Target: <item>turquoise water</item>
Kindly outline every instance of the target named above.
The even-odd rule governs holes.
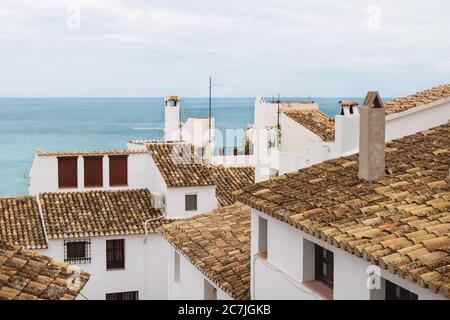
[[[37,147],[47,151],[62,150],[81,150],[125,148],[128,141],[138,139],[158,139],[162,137],[164,124],[163,98],[0,98],[0,195],[18,195],[27,193],[28,181],[27,176]],[[216,128],[220,130],[246,128],[246,124],[253,123],[253,114],[254,98],[215,98],[213,102],[213,116],[216,120]],[[208,98],[185,98],[182,102],[182,120],[194,115],[201,116],[208,115]],[[333,117],[339,109],[337,104],[338,100],[350,98],[318,98],[313,100],[319,102],[321,110]],[[302,100],[300,97],[288,100]]]

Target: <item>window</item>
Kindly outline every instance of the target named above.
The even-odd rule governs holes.
[[[174,252],[174,279],[173,279],[175,283],[176,283],[180,282],[180,255],[178,252]]]
[[[84,183],[85,187],[103,187],[103,157],[84,157]]]
[[[125,292],[111,293],[107,293],[106,296],[106,300],[139,300],[139,292],[137,291],[132,291],[130,292]]]
[[[415,294],[391,282],[386,280],[385,282],[386,284],[385,299],[388,300],[418,300],[418,296]]]
[[[259,256],[265,259],[267,259],[268,239],[268,224],[267,220],[259,216],[258,221],[258,252]]]
[[[128,186],[128,156],[109,156],[109,167],[110,179],[109,177],[110,186]]]
[[[91,244],[90,240],[76,240],[72,241],[64,241],[65,253],[65,257],[64,262],[71,264],[81,264],[90,263],[91,259],[90,248]]]
[[[106,251],[107,261],[107,270],[122,269],[126,268],[125,267],[125,252],[124,244],[125,240],[124,239],[121,239],[117,240],[107,240],[106,243],[106,247],[107,253]]]
[[[315,245],[315,279],[322,282],[333,289],[334,271],[334,258],[332,252],[318,245]]]
[[[204,300],[217,300],[217,290],[208,280],[204,279]]]
[[[58,158],[58,184],[59,188],[78,188],[77,167],[77,157],[65,157],[63,158]]]
[[[185,195],[185,210],[188,211],[196,211],[197,209],[197,195]]]

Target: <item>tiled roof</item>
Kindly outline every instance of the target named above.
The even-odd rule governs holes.
[[[450,98],[450,84],[445,84],[437,87],[419,92],[415,94],[392,100],[388,102],[385,102],[386,114],[391,114],[401,112],[421,105],[425,105],[442,99]]]
[[[147,148],[151,154],[160,172],[168,187],[174,188],[177,187],[204,186],[211,186],[215,184],[207,167],[203,163],[201,156],[196,153],[192,144],[186,143],[180,143],[162,142],[147,143]]]
[[[339,101],[339,103],[341,106],[349,106],[347,107],[353,106],[357,106],[360,104],[356,101],[346,100],[343,100]]]
[[[106,155],[114,156],[138,154],[145,154],[149,153],[145,150],[97,150],[75,151],[67,151],[51,152],[47,152],[40,150],[36,151],[37,156],[44,157],[56,156],[61,157],[65,157],[88,156],[108,156]]]
[[[128,143],[141,145],[152,144],[173,144],[182,143],[186,143],[188,142],[179,141],[157,140],[132,140]]]
[[[139,190],[99,191],[61,193],[46,193],[39,195],[46,228],[49,239],[58,239],[122,235],[145,234],[144,224],[147,220],[161,216],[160,212],[152,208],[150,191],[146,189]],[[152,232],[162,224],[160,220],[150,223],[149,228]]]
[[[324,141],[334,141],[334,136],[335,126],[334,119],[332,119],[322,112],[318,110],[290,110],[283,113],[318,136]]]
[[[180,220],[164,226],[160,230],[164,238],[176,248],[196,267],[215,284],[235,299],[249,299],[250,279],[250,208],[240,204],[229,207],[217,209],[209,213],[199,215],[189,219]]]
[[[22,197],[6,197],[0,198],[0,240],[6,241],[15,245],[21,245],[29,249],[36,249],[47,248],[47,244],[41,218],[39,212],[37,201],[35,197],[27,196]]]
[[[15,299],[26,300],[34,300],[38,299],[53,300],[74,300],[85,285],[90,276],[88,273],[82,272],[73,282],[72,279],[74,273],[70,270],[68,265],[37,253],[28,250],[19,246],[14,246],[0,240],[0,300],[11,300]]]
[[[358,155],[332,160],[249,187],[233,194],[241,201],[261,211],[376,264],[435,292],[439,292],[448,298],[450,293],[450,174],[450,124],[442,126],[388,143],[386,149],[387,175],[372,183],[358,179]]]
[[[242,167],[228,167],[220,166],[208,165],[208,168],[215,183],[216,187],[216,197],[218,201],[220,206],[228,206],[234,203],[235,201],[234,197],[232,196],[232,192],[254,184],[255,176],[255,168],[250,166]]]

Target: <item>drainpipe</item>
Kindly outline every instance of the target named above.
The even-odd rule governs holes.
[[[40,219],[42,226],[44,234],[45,239],[46,241],[47,247],[49,246],[48,239],[48,237],[45,222],[43,215],[42,207],[40,202],[39,195],[40,194],[36,195],[36,199],[39,213]]]
[[[148,250],[146,246],[149,233],[148,224],[151,222],[161,220],[165,218],[166,216],[166,211],[165,208],[163,214],[159,217],[154,218],[146,220],[144,223],[144,229],[145,233],[144,242],[144,282],[145,286],[144,288],[145,298],[149,300],[148,293]]]

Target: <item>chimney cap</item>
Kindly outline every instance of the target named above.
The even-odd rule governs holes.
[[[164,101],[181,101],[181,100],[180,96],[165,96]]]
[[[365,99],[364,104],[366,106],[374,108],[385,108],[384,104],[378,91],[371,91],[370,93],[369,91]]]
[[[358,106],[359,104],[359,103],[355,101],[346,100],[343,100],[339,101],[339,103],[341,106],[347,106],[351,107]]]

